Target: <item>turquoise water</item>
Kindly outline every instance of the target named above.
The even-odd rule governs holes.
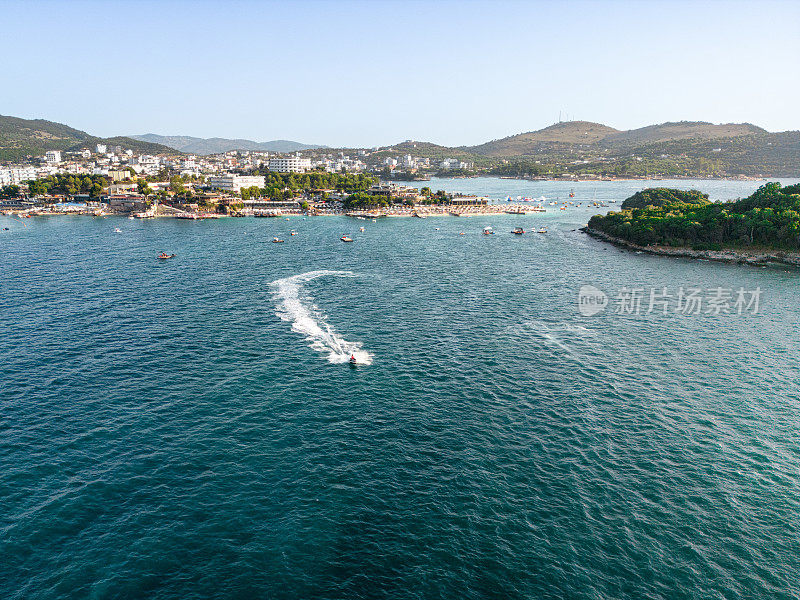
[[[196,222],[77,217],[1,219],[3,317],[0,327],[0,595],[12,598],[800,598],[800,423],[798,270],[726,265],[621,252],[575,231],[594,212],[578,208],[544,215],[356,221],[344,218],[234,219]],[[690,287],[762,290],[759,311],[740,314],[615,313],[614,298],[622,287]],[[624,198],[642,182],[571,185],[485,179],[430,182],[433,188],[563,198],[575,187],[576,200]],[[748,195],[757,182],[679,182],[722,199]],[[612,298],[606,310],[589,318],[578,311],[578,290],[593,284]],[[548,226],[548,234],[510,235],[517,226]],[[352,351],[365,363],[353,369],[343,362]],[[155,260],[161,250],[178,254],[172,261]],[[498,231],[493,237],[480,235],[486,224]],[[351,245],[338,241],[343,232],[356,238]]]

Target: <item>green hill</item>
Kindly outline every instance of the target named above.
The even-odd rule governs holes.
[[[741,124],[723,124],[717,125],[705,122],[669,122],[626,131],[621,131],[607,136],[601,141],[601,145],[608,148],[635,147],[651,144],[680,140],[709,140],[767,133],[763,129],[747,123]]]
[[[682,190],[667,188],[649,188],[638,192],[624,201],[621,206],[622,209],[644,208],[650,206],[658,207],[670,204],[696,204],[701,205],[709,203],[708,194],[704,194],[697,190],[690,190],[686,191]]]
[[[575,145],[588,145],[595,144],[620,131],[605,125],[584,121],[572,121],[555,124],[540,130],[515,135],[476,146],[462,148],[463,150],[477,154],[495,157],[506,157],[532,154],[554,144]]]
[[[31,120],[0,115],[0,160],[11,161],[40,156],[48,150],[78,150],[84,148],[92,149],[96,143],[121,146],[139,153],[162,154],[178,154],[178,152],[163,145],[144,142],[125,137],[103,138],[96,137],[63,124],[40,119]]]

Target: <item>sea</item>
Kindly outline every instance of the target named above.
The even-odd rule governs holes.
[[[415,182],[415,186],[485,195],[500,203],[519,196],[541,199],[548,212],[526,215],[359,220],[343,217],[179,221],[76,216],[0,217],[0,358],[0,597],[5,599],[200,598],[274,599],[641,599],[800,599],[800,271],[783,266],[756,267],[640,254],[598,242],[578,230],[592,215],[613,210],[631,193],[649,186],[696,188],[721,201],[747,196],[763,181],[543,182],[479,178]]]

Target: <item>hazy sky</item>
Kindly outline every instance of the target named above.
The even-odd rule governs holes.
[[[597,121],[622,129],[675,120],[754,123],[773,131],[800,128],[800,2],[656,1],[515,2],[446,1],[364,2],[191,2],[185,1],[45,2],[0,0],[0,114],[59,121],[100,136],[144,133],[293,140],[337,146],[375,146],[413,139],[452,145],[472,144],[546,126],[558,120],[560,110],[576,119]]]

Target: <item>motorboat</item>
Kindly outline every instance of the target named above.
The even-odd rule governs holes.
[[[349,363],[352,367],[353,366],[357,365],[357,360],[353,353],[349,359]]]
[[[521,235],[525,233],[524,229],[521,227],[516,227],[510,232],[513,234],[517,235]]]
[[[282,239],[280,239],[276,237],[275,236],[272,240],[272,243],[282,243],[285,241]]]
[[[122,233],[122,230],[118,228],[115,228],[114,231],[116,233]]]
[[[360,233],[361,232],[364,232],[365,230],[365,229],[363,226],[359,228]]]
[[[483,234],[486,235],[490,235],[494,234],[494,233],[493,229],[489,226],[488,226],[483,229]]]
[[[163,260],[174,258],[177,255],[173,254],[167,254],[163,252],[157,256],[158,259]]]
[[[339,239],[343,242],[353,242],[353,239],[346,235],[344,235]]]
[[[293,230],[293,231],[290,232],[290,235],[293,236],[297,235],[297,232]]]
[[[547,233],[547,229],[546,227],[542,227],[537,230],[537,233]]]

